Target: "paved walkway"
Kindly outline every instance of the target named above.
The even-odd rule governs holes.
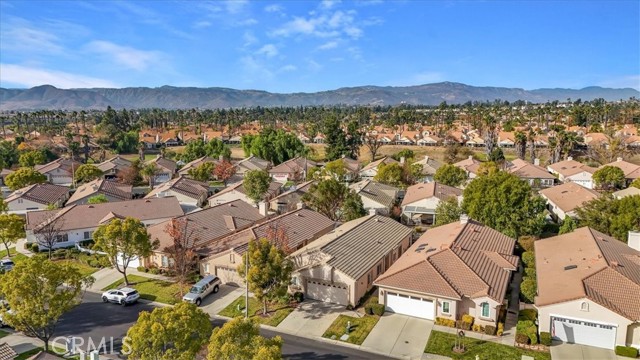
[[[321,337],[338,316],[342,314],[354,317],[363,316],[355,311],[346,310],[345,306],[312,300],[307,300],[302,303],[281,322],[275,330],[303,337]]]
[[[44,343],[38,339],[26,336],[20,333],[13,333],[0,339],[0,341],[6,343],[18,354],[20,354],[38,347],[43,347]]]
[[[553,360],[619,360],[630,359],[625,357],[617,356],[612,350],[576,344],[561,343],[554,341],[553,346],[550,347],[550,353]]]
[[[381,318],[362,344],[361,349],[375,352],[398,358],[413,359],[422,359],[425,348],[434,325],[433,321],[411,317],[403,315],[390,313],[386,313]]]
[[[13,250],[17,251],[17,252],[22,254],[28,257],[31,257],[35,254],[25,248],[26,241],[26,237],[25,239],[19,239],[16,244],[16,246]]]

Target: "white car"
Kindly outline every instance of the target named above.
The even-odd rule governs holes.
[[[106,291],[102,294],[102,298],[103,302],[111,302],[119,304],[123,306],[137,302],[140,297],[138,291],[132,288],[126,288],[116,289]]]
[[[4,272],[12,270],[14,266],[15,265],[13,261],[9,259],[0,259],[0,272]]]

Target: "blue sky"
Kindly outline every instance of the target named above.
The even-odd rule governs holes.
[[[325,1],[70,1],[0,0],[0,87],[20,88],[49,84],[62,88],[85,87],[174,86],[225,87],[283,92],[308,92],[363,85],[399,86],[451,81],[480,86],[498,86],[526,88],[557,87],[579,88],[591,85],[640,88],[640,1],[390,1],[379,0]]]

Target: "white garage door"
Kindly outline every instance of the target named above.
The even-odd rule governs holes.
[[[554,339],[570,343],[580,344],[609,349],[613,349],[615,345],[616,333],[616,327],[611,325],[557,317],[551,317],[552,324],[551,333]]]
[[[129,268],[136,268],[140,266],[141,266],[140,259],[137,257],[132,257],[129,262],[128,267]],[[123,264],[123,260],[121,256],[119,255],[117,258],[118,264],[122,266]]]
[[[306,293],[305,297],[308,298],[318,300],[325,302],[335,303],[343,305],[348,305],[348,290],[346,285],[338,284],[332,284],[330,283],[312,280],[307,280]]]
[[[223,267],[216,267],[216,274],[221,280],[225,284],[236,286],[244,286],[244,280],[239,274],[236,269],[229,268]]]
[[[403,314],[420,318],[432,320],[434,319],[434,305],[432,300],[424,299],[423,298],[404,295],[387,292],[386,295],[386,310],[394,313]]]

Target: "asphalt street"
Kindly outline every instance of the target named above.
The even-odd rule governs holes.
[[[138,314],[142,311],[153,311],[153,305],[139,303],[125,307],[115,304],[103,303],[99,294],[87,292],[81,304],[63,316],[54,333],[62,347],[64,343],[62,337],[74,337],[83,339],[84,343],[80,348],[85,349],[90,340],[97,347],[103,347],[98,345],[103,341],[109,351],[113,342],[114,351],[121,347],[121,340],[130,326],[137,320]],[[352,359],[384,359],[385,357],[354,349],[314,340],[263,330],[263,335],[271,337],[279,335],[284,339],[283,354],[284,359],[297,360],[329,360]],[[223,320],[213,320],[214,327],[222,325]]]

